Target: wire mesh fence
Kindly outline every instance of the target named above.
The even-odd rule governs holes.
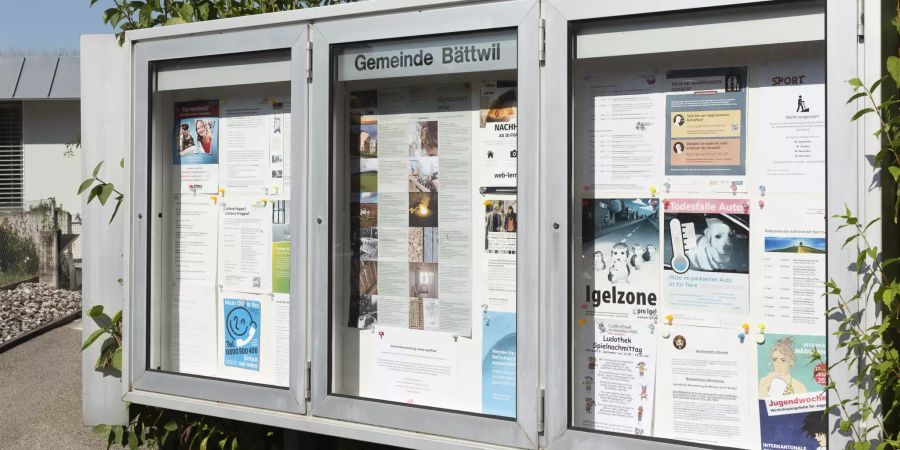
[[[38,277],[40,273],[42,258],[55,257],[53,248],[58,236],[60,213],[53,198],[23,201],[21,208],[0,208],[0,288],[6,287]]]

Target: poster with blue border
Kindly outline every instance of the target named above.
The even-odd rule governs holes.
[[[235,367],[250,370],[259,371],[260,356],[261,314],[261,305],[260,301],[235,298],[223,298],[223,313],[225,318],[224,337],[224,363],[226,367]]]

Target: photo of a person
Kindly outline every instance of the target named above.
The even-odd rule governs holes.
[[[807,392],[806,386],[790,374],[796,362],[796,356],[794,340],[787,336],[777,340],[770,349],[770,366],[772,371],[760,379],[759,386],[759,398],[783,397]]]
[[[684,116],[680,114],[676,114],[673,118],[673,124],[678,127],[684,126],[685,120]]]
[[[741,84],[740,77],[736,74],[731,74],[726,76],[725,81],[725,88],[726,92],[736,92],[741,90]]]
[[[515,232],[517,228],[517,216],[512,206],[508,206],[504,220],[504,231],[509,232]]]
[[[186,154],[194,153],[197,151],[194,139],[190,131],[190,126],[183,122],[180,126],[179,148],[178,148],[180,157]]]
[[[195,123],[195,127],[197,135],[204,153],[210,154],[212,150],[212,143],[213,139],[212,134],[212,125],[211,121],[201,120],[203,119],[197,119]]]
[[[676,349],[680,350],[685,348],[686,346],[686,339],[684,336],[680,335],[676,335],[673,339],[673,345]]]
[[[684,153],[685,147],[683,143],[681,142],[675,142],[672,148],[673,149],[673,153],[677,154],[681,154]]]
[[[821,411],[813,412],[807,414],[803,421],[802,430],[806,435],[817,442],[818,446],[815,450],[826,450],[827,448],[828,425],[825,413]]]

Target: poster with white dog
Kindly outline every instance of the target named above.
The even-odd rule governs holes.
[[[660,257],[658,253],[659,245],[659,200],[654,198],[624,199],[586,199],[582,201],[583,234],[582,239],[582,269],[584,276],[582,307],[586,315],[600,318],[656,320],[659,293]]]
[[[710,326],[732,326],[742,323],[740,317],[749,314],[749,258],[750,212],[749,202],[744,199],[664,199],[664,245],[663,266],[665,271],[666,291],[665,314],[672,314],[678,322]]]

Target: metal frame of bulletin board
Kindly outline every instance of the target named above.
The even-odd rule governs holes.
[[[881,216],[880,190],[868,187],[873,174],[864,157],[877,151],[872,117],[848,123],[858,104],[844,105],[852,92],[845,79],[874,80],[881,76],[881,12],[879,2],[722,0],[615,2],[586,2],[579,0],[382,0],[126,32],[124,46],[87,46],[84,58],[126,62],[109,76],[122,78],[129,95],[86,90],[104,98],[91,104],[114,104],[127,115],[121,128],[113,131],[87,110],[82,113],[86,138],[98,146],[84,149],[89,160],[110,159],[118,140],[127,142],[125,180],[132,193],[115,226],[123,226],[124,241],[101,249],[108,256],[124,254],[124,354],[121,398],[125,401],[407,448],[629,448],[652,449],[711,447],[681,439],[661,439],[618,432],[590,431],[573,425],[573,408],[581,407],[571,395],[573,226],[575,130],[573,114],[580,101],[573,77],[584,59],[601,66],[603,59],[712,50],[740,59],[740,48],[759,49],[813,43],[824,67],[826,109],[826,184],[820,186],[827,203],[827,275],[843,286],[855,286],[859,280],[840,263],[854,259],[851,249],[840,250],[843,239],[830,215],[847,205],[863,219]],[[515,413],[501,416],[437,405],[416,406],[342,392],[335,384],[343,351],[336,340],[334,284],[336,240],[333,154],[347,136],[342,99],[345,87],[386,86],[471,82],[480,76],[513,75],[517,84],[517,239],[515,279]],[[165,247],[162,217],[168,218],[164,169],[172,120],[153,105],[157,91],[266,84],[289,86],[293,120],[290,148],[293,167],[290,260],[289,373],[285,387],[166,371],[159,368],[160,310],[168,301],[158,252]],[[479,35],[499,35],[516,47],[516,64],[466,72],[453,69],[408,74],[399,81],[339,78],[340,51],[349,46],[376,46],[472,38]],[[101,266],[86,262],[85,282],[89,292],[122,296],[106,289]],[[832,430],[827,448],[842,448],[846,438]],[[836,372],[831,379],[839,386],[848,386],[853,374]],[[86,209],[98,228],[108,220],[103,211]],[[830,336],[838,324],[829,319],[821,334]],[[840,352],[830,338],[826,346],[831,359]],[[96,385],[86,382],[86,397],[95,393]],[[866,312],[866,321],[877,321],[875,312]]]

